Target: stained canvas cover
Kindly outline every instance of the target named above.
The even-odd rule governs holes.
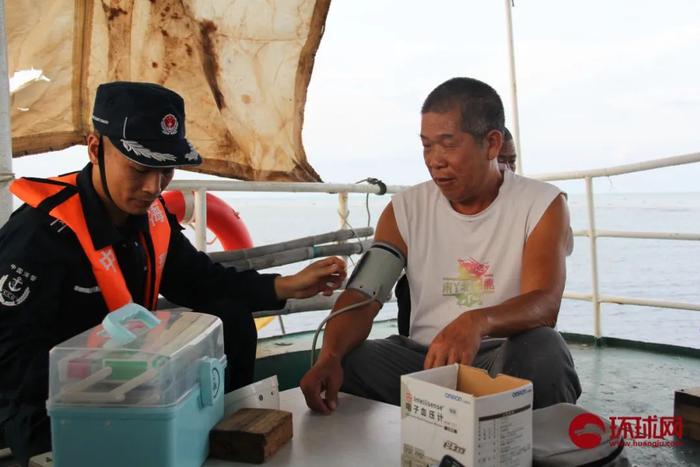
[[[314,181],[321,179],[307,162],[301,139],[304,106],[315,55],[322,35],[330,0],[44,0],[8,0],[6,4],[9,65],[10,75],[19,70],[40,69],[47,79],[32,80],[10,96],[14,157],[83,144],[90,127],[91,108],[96,88],[102,82],[120,80],[156,82],[177,91],[185,98],[187,113],[187,134],[206,161],[196,170],[217,175],[250,180]]]

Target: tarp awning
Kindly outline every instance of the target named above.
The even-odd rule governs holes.
[[[6,21],[10,75],[19,70],[40,69],[48,79],[31,81],[11,94],[12,143],[14,156],[45,152],[83,143],[89,130],[92,105],[96,88],[102,82],[117,80],[157,82],[180,93],[186,101],[188,137],[206,160],[197,171],[245,180],[315,181],[321,179],[307,162],[301,139],[304,107],[315,55],[322,35],[330,0],[286,0],[282,1],[234,0],[211,1],[195,0],[55,0],[38,3],[34,0],[8,0]]]

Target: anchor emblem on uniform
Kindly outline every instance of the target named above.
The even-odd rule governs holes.
[[[21,277],[17,276],[12,279],[8,284],[8,288],[13,292],[17,292],[21,290],[23,285],[23,281]]]
[[[35,281],[37,277],[22,268],[18,267],[13,264],[11,267],[12,271],[0,277],[0,305],[11,307],[19,305],[27,299],[30,293],[29,283]]]

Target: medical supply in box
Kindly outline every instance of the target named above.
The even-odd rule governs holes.
[[[135,304],[130,304],[105,316],[103,323],[53,348],[50,353],[49,394],[47,408],[51,421],[53,455],[55,467],[198,467],[207,459],[209,432],[224,415],[224,371],[226,364],[222,323],[217,317],[193,312],[159,311],[154,314]]]
[[[224,415],[227,416],[243,408],[249,408],[280,409],[278,376],[274,375],[258,381],[225,394],[224,399]]]
[[[530,381],[500,374],[494,379],[484,370],[458,364],[454,364],[401,376],[401,415],[402,467],[411,467],[434,465],[462,465],[466,467],[511,467],[530,466],[532,462],[532,413],[533,389]]]

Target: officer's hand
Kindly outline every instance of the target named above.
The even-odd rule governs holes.
[[[335,357],[322,357],[316,363],[304,376],[300,382],[300,387],[303,393],[308,407],[315,411],[326,414],[330,414],[337,406],[337,395],[343,380],[343,372],[340,359]],[[325,398],[321,395],[325,390]]]
[[[474,312],[465,312],[440,331],[430,344],[424,363],[424,369],[429,369],[455,363],[470,365],[479,349],[482,335],[482,315]]]
[[[320,292],[327,296],[340,287],[346,276],[346,267],[344,261],[336,257],[329,257],[311,264],[296,274],[289,276],[281,276],[276,278],[275,283],[275,290],[279,299],[298,298],[305,298],[313,296]]]

